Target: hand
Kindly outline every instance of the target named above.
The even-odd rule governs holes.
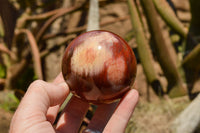
[[[89,104],[73,96],[65,107],[57,124],[54,128],[52,124],[53,124],[55,120],[60,107],[68,95],[69,93],[69,89],[67,85],[64,81],[61,73],[52,83],[48,83],[41,80],[37,80],[30,85],[26,93],[14,115],[11,124],[10,129],[10,133],[56,133],[54,132],[61,133],[73,133],[78,132],[82,121],[89,107]],[[116,133],[123,133],[129,120],[138,101],[138,92],[132,89],[121,99],[120,103],[116,103],[99,105],[92,119],[85,132],[93,132]]]

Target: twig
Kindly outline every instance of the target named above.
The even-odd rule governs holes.
[[[36,15],[30,16],[29,16],[26,18],[24,18],[28,21],[34,20],[35,21],[36,20],[47,19],[47,18],[52,16],[60,12],[62,12],[66,10],[65,8],[59,8],[61,9],[56,9],[48,12]]]
[[[10,56],[13,54],[4,44],[0,43],[0,51],[5,53],[9,55]]]
[[[0,51],[6,53],[10,58],[10,59],[14,60],[13,61],[17,59],[17,58],[14,52],[13,52],[6,47],[4,43],[0,43]]]
[[[68,9],[63,10],[53,16],[47,20],[43,27],[41,28],[36,36],[37,43],[38,42],[39,42],[42,36],[50,25],[58,18],[68,13],[70,13],[74,12],[78,10],[84,5],[86,4],[84,2],[84,4],[77,6],[72,7]]]
[[[81,32],[86,30],[87,29],[87,25],[83,25],[85,26],[78,27],[71,29],[66,30],[65,32],[61,32],[56,34],[48,34],[44,35],[43,40],[47,40],[53,38],[57,36],[65,36],[69,34],[72,34]],[[112,24],[117,22],[126,20],[130,18],[130,16],[124,16],[122,17],[121,17],[111,20],[105,22],[101,22],[100,25],[101,27],[107,25]]]
[[[73,34],[71,35],[70,35],[62,39],[61,38],[61,42],[60,40],[57,45],[52,46],[51,48],[46,49],[43,51],[42,51],[40,55],[42,59],[44,57],[57,48],[59,48],[59,47],[64,45],[67,41],[76,37],[76,36],[77,35]]]
[[[37,75],[39,79],[43,79],[43,77],[41,63],[40,55],[38,47],[35,39],[33,35],[29,30],[25,29],[20,29],[22,30],[18,30],[18,34],[22,33],[26,34],[30,44],[32,52],[34,64],[34,68]]]
[[[125,16],[121,17],[111,20],[105,22],[101,22],[100,25],[101,26],[103,26],[111,24],[117,22],[126,20],[130,18],[129,14],[128,16]]]

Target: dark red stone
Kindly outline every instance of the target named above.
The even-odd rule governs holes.
[[[65,52],[63,59],[62,66],[62,70],[63,76],[69,87],[72,93],[76,96],[84,100],[94,104],[109,103],[118,99],[122,97],[130,88],[130,87],[134,82],[136,74],[136,61],[135,56],[132,50],[126,42],[119,36],[111,32],[97,30],[99,31],[92,31],[82,34],[76,38],[70,43]]]

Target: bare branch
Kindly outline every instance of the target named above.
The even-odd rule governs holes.
[[[12,52],[4,45],[4,44],[0,43],[0,51],[5,53],[9,55],[10,57]]]
[[[48,19],[44,25],[40,30],[36,36],[37,43],[38,42],[39,42],[41,38],[49,26],[58,18],[68,13],[70,13],[74,12],[78,10],[84,5],[86,4],[84,2],[84,4],[77,6],[72,7],[68,9],[63,10],[53,16],[49,19]]]
[[[87,29],[87,25],[85,25],[83,26],[74,28],[68,29],[64,32],[62,32],[55,34],[48,34],[44,35],[43,40],[47,40],[53,38],[57,36],[65,36],[69,34],[72,34],[81,32],[86,30]],[[103,22],[100,23],[100,26],[103,26],[115,23],[117,22],[126,20],[130,18],[130,16],[125,16],[121,17],[111,20]]]
[[[29,30],[25,29],[20,29],[22,30],[18,30],[18,34],[21,33],[22,33],[26,34],[30,44],[32,52],[34,64],[34,68],[37,75],[39,79],[43,79],[43,77],[41,63],[40,55],[38,47],[35,39],[33,35]]]
[[[33,21],[38,20],[46,19],[60,12],[62,12],[66,10],[65,8],[59,8],[61,9],[56,9],[48,12],[36,15],[30,16],[29,16],[25,19],[28,21],[35,20]]]
[[[41,52],[41,55],[40,53],[41,58],[47,55],[55,49],[60,47],[64,45],[65,45],[66,42],[71,39],[73,39],[77,36],[75,34],[71,34],[73,35],[70,35],[60,40],[57,44],[57,45],[52,46],[51,48],[45,49],[45,50]]]

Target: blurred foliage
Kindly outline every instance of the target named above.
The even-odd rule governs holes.
[[[0,78],[5,78],[6,76],[6,67],[4,65],[0,64]]]
[[[19,99],[15,96],[16,95],[11,92],[10,92],[7,94],[6,95],[4,100],[0,102],[0,108],[1,108],[7,111],[11,111],[14,112],[17,108],[19,104],[20,100],[19,102]]]

